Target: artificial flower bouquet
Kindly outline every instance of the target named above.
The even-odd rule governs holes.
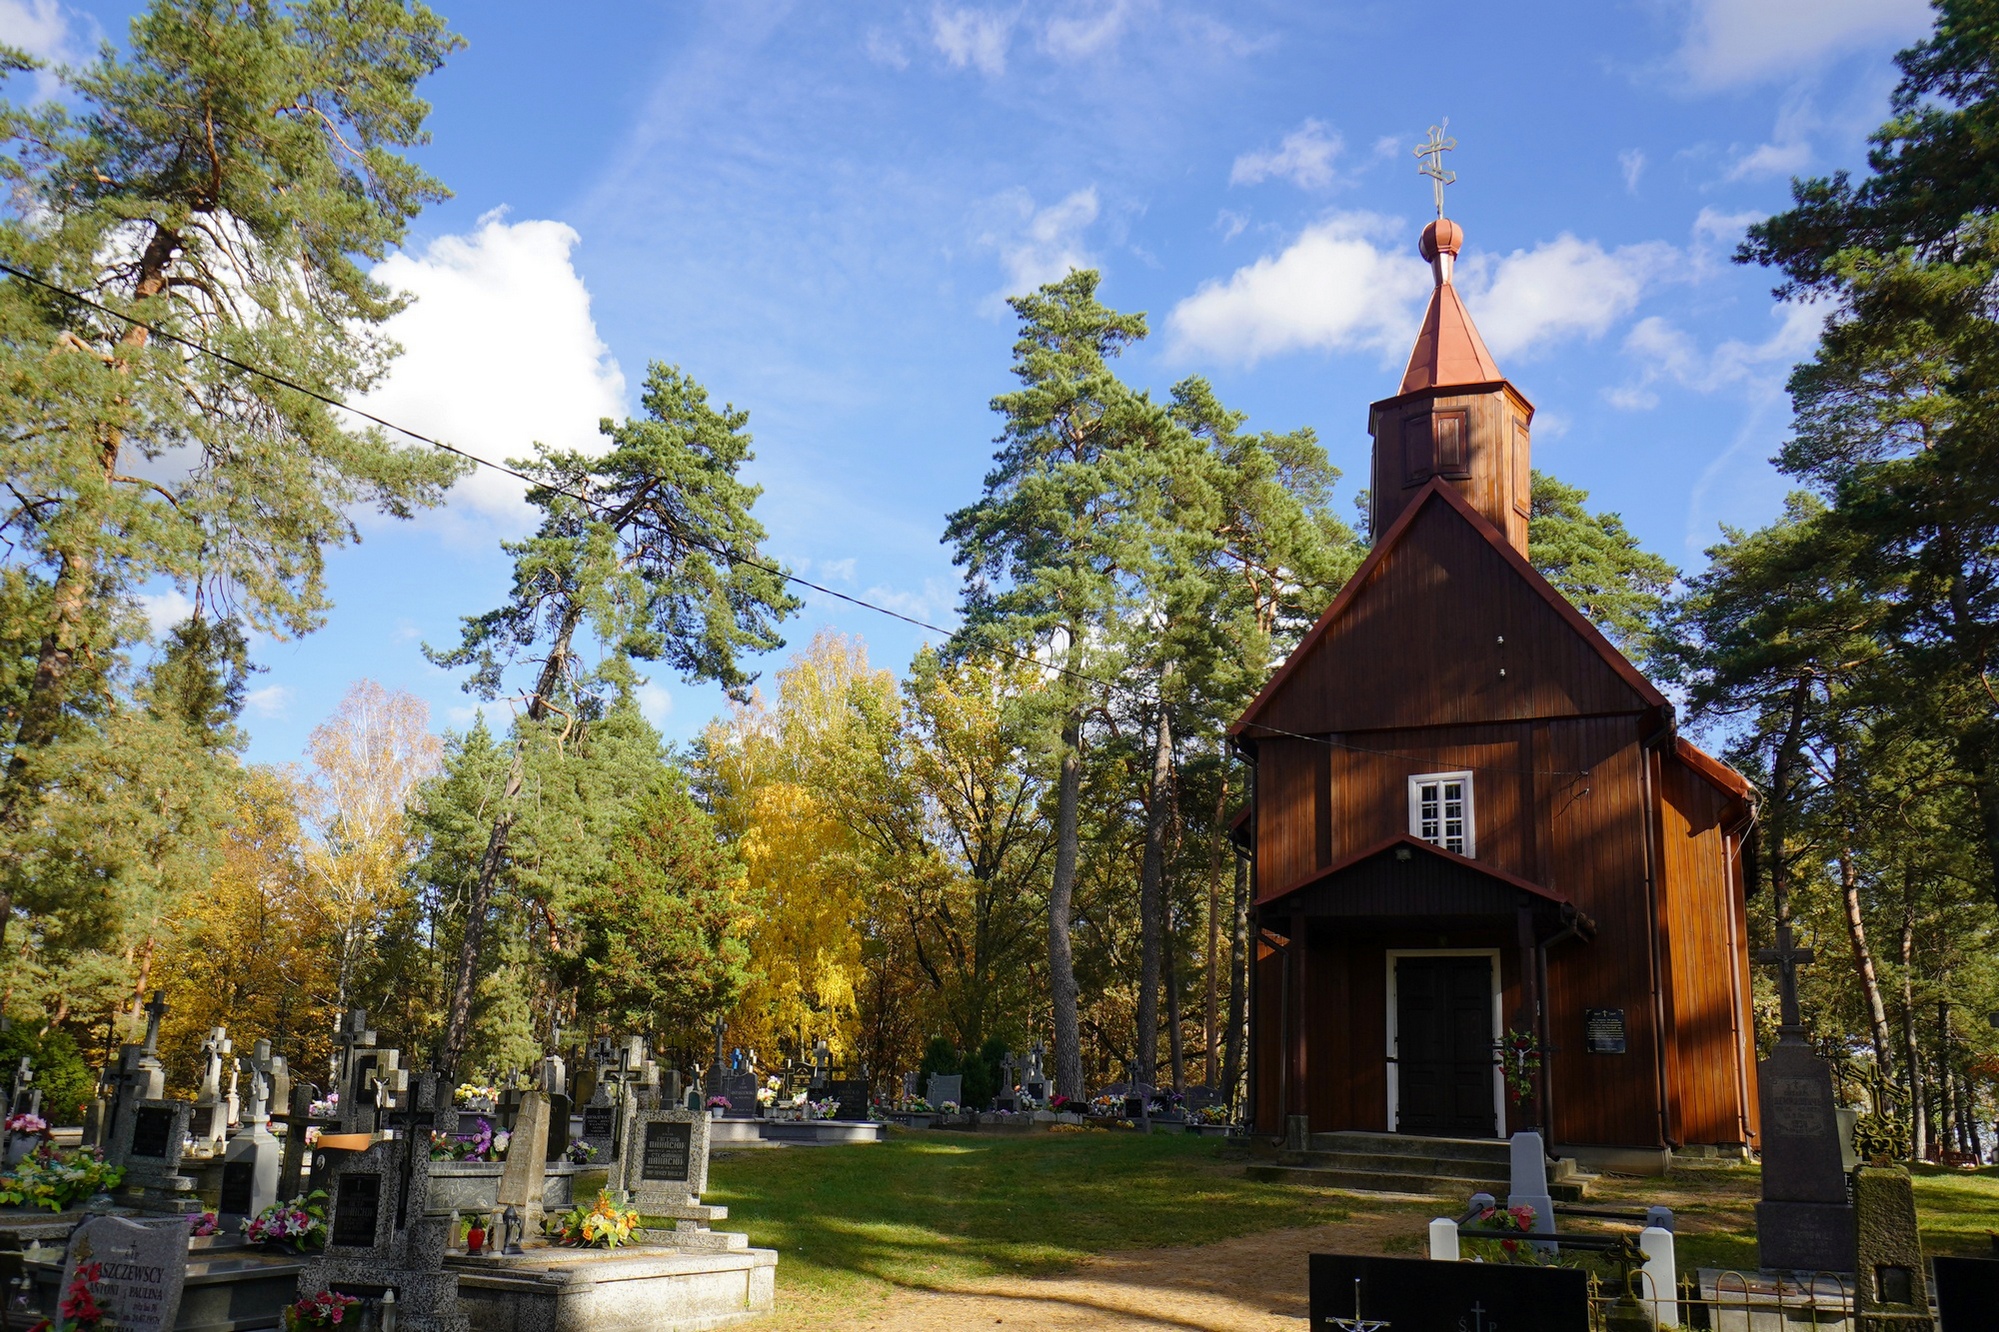
[[[4,1122],[5,1129],[11,1134],[29,1135],[47,1139],[51,1137],[51,1128],[45,1119],[37,1114],[26,1112],[8,1117]]]
[[[459,1108],[490,1113],[496,1109],[499,1093],[497,1089],[491,1086],[468,1082],[455,1087],[453,1095],[454,1102]]]
[[[503,1159],[511,1143],[511,1132],[496,1129],[491,1121],[481,1117],[474,1120],[475,1129],[469,1134],[454,1135],[433,1131],[430,1156],[432,1160],[456,1160],[470,1162],[496,1162]]]
[[[597,1157],[597,1147],[581,1139],[570,1142],[566,1152],[567,1160],[573,1165],[585,1165]]]
[[[625,1196],[621,1193],[615,1199],[609,1190],[600,1190],[594,1203],[587,1206],[580,1204],[555,1219],[553,1239],[558,1243],[578,1247],[612,1248],[631,1243],[641,1232],[641,1218],[637,1210],[624,1206]]]
[[[97,1302],[92,1287],[102,1277],[102,1264],[98,1262],[79,1263],[75,1274],[59,1303],[57,1320],[43,1319],[33,1325],[29,1332],[98,1332],[109,1325],[107,1314]]]
[[[55,1147],[52,1141],[45,1141],[0,1178],[0,1205],[42,1207],[58,1213],[72,1204],[113,1189],[124,1179],[124,1168],[107,1164],[100,1148],[79,1148],[66,1152]]]
[[[299,1300],[283,1310],[283,1325],[286,1332],[316,1332],[341,1326],[348,1312],[361,1302],[359,1298],[331,1291],[323,1291]]]
[[[733,1103],[728,1097],[720,1095],[707,1097],[704,1107],[711,1112],[726,1112],[733,1109]]]
[[[296,1252],[315,1251],[324,1248],[328,1237],[325,1204],[327,1196],[324,1190],[316,1190],[291,1200],[273,1204],[243,1223],[244,1234],[250,1243]]]
[[[1462,1232],[1476,1254],[1504,1262],[1537,1265],[1543,1262],[1541,1252],[1534,1246],[1512,1236],[1531,1234],[1536,1213],[1531,1206],[1522,1205],[1510,1208],[1488,1207],[1464,1226]]]

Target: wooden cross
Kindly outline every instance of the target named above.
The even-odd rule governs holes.
[[[1778,966],[1780,1009],[1780,1035],[1802,1039],[1803,1031],[1797,991],[1797,969],[1816,960],[1813,949],[1796,947],[1789,921],[1782,921],[1776,927],[1777,947],[1754,950],[1753,959],[1759,963]]]
[[[148,1014],[147,1029],[143,1044],[147,1053],[156,1053],[159,1030],[161,1021],[168,1009],[165,1003],[163,990],[156,990],[151,1001],[143,1007]]]
[[[1455,138],[1444,137],[1448,126],[1448,118],[1441,125],[1430,127],[1428,140],[1414,150],[1414,155],[1423,160],[1418,172],[1432,178],[1434,184],[1435,202],[1438,218],[1443,217],[1444,187],[1455,182],[1456,174],[1442,167],[1442,153],[1456,149]]]

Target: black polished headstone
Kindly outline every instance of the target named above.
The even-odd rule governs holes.
[[[557,1093],[549,1096],[549,1127],[546,1160],[551,1162],[561,1160],[566,1154],[570,1144],[572,1105],[571,1098],[565,1094]]]
[[[217,1211],[223,1214],[248,1215],[252,1210],[256,1168],[254,1161],[249,1158],[224,1162]]]
[[[1999,1259],[1938,1257],[1933,1260],[1936,1304],[1940,1318],[1940,1332],[1986,1332],[1999,1327]]]
[[[338,1179],[329,1220],[329,1245],[333,1247],[351,1247],[370,1248],[376,1246],[381,1198],[382,1177],[378,1174],[354,1172],[341,1175]]]
[[[831,1081],[827,1088],[828,1097],[837,1100],[839,1104],[835,1114],[837,1119],[844,1121],[866,1121],[868,1117],[869,1089],[867,1082],[857,1079]]]
[[[615,1109],[609,1106],[586,1106],[582,1112],[583,1136],[587,1138],[610,1138],[613,1134],[615,1118]]]
[[[1590,1332],[1588,1275],[1581,1270],[1492,1263],[1443,1263],[1424,1260],[1312,1253],[1309,1266],[1310,1320],[1312,1328],[1330,1327],[1332,1319],[1364,1319],[1363,1327],[1377,1325],[1395,1332],[1515,1332]]]

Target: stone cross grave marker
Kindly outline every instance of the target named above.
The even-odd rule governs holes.
[[[1019,1094],[1016,1090],[1020,1083],[1021,1059],[1015,1052],[1009,1050],[1002,1059],[1000,1065],[1000,1085],[996,1098],[999,1109],[1016,1110],[1019,1106]]]
[[[550,1098],[538,1088],[522,1092],[496,1198],[503,1215],[503,1253],[520,1254],[523,1236],[540,1233],[546,1182],[547,1147],[550,1125]]]
[[[929,1077],[926,1098],[934,1110],[941,1111],[947,1101],[962,1107],[963,1089],[963,1075],[949,1075],[932,1073]]]
[[[99,1275],[89,1284],[97,1302],[121,1332],[167,1332],[174,1327],[184,1284],[188,1257],[187,1224],[180,1220],[142,1222],[114,1216],[99,1216],[87,1220],[71,1234],[63,1264],[61,1291],[65,1296],[80,1269],[95,1264]]]
[[[194,1152],[201,1157],[220,1151],[226,1141],[229,1115],[222,1088],[223,1061],[233,1052],[233,1046],[223,1026],[215,1026],[200,1047],[204,1063],[203,1077],[190,1113],[189,1131]]]
[[[1813,1053],[1805,1038],[1797,1000],[1796,970],[1813,959],[1812,950],[1796,948],[1789,923],[1777,925],[1777,947],[1756,952],[1754,960],[1778,966],[1781,1005],[1779,1039],[1769,1058],[1757,1064],[1761,1110],[1762,1199],[1756,1209],[1760,1265],[1766,1270],[1850,1271],[1855,1249],[1854,1212],[1849,1202],[1831,1069]]]
[[[701,1194],[705,1191],[709,1156],[709,1117],[705,1112],[670,1109],[636,1109],[630,1121],[618,1179],[633,1207],[645,1216],[672,1219],[676,1225],[670,1241],[677,1247],[704,1250],[740,1250],[747,1247],[746,1236],[712,1231],[709,1224],[727,1217],[726,1207],[701,1203]]]
[[[427,1216],[431,1132],[455,1132],[458,1119],[436,1074],[422,1074],[399,1104],[384,1108],[383,1136],[361,1151],[315,1150],[315,1173],[328,1193],[326,1248],[307,1258],[297,1286],[301,1297],[332,1289],[351,1294],[395,1293],[398,1332],[466,1332],[468,1324],[457,1298],[457,1275],[443,1266],[448,1219]]]
[[[32,1087],[34,1075],[30,1058],[23,1055],[13,1075],[8,1102],[8,1118],[30,1114],[39,1116],[41,1091]],[[39,1134],[20,1133],[0,1128],[0,1139],[4,1139],[4,1152],[0,1152],[7,1166],[13,1166],[32,1152],[42,1140]]]
[[[812,1074],[809,1086],[814,1089],[823,1087],[831,1074],[831,1054],[829,1044],[823,1036],[815,1041],[812,1052]]]
[[[143,1043],[121,1045],[116,1073],[111,1080],[111,1092],[91,1144],[102,1146],[108,1153],[128,1130],[120,1124],[140,1101],[163,1099],[165,1092],[165,1067],[158,1057],[157,1044],[160,1022],[167,1010],[162,991],[157,991],[145,1008],[149,1018]]]
[[[538,1087],[547,1098],[547,1115],[548,1129],[545,1159],[548,1163],[564,1160],[570,1144],[573,1103],[571,1099],[566,1065],[559,1055],[550,1055],[541,1062]]]
[[[1044,1102],[1050,1099],[1048,1083],[1045,1072],[1045,1046],[1038,1037],[1030,1047],[1026,1071],[1023,1081],[1023,1090],[1034,1100]]]

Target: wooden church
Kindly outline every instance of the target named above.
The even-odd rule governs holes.
[[[1302,1115],[1311,1131],[1360,1130],[1486,1139],[1537,1126],[1557,1152],[1626,1168],[1658,1168],[1672,1149],[1750,1146],[1757,1126],[1742,858],[1755,800],[1745,780],[1676,733],[1673,705],[1527,561],[1532,403],[1498,370],[1451,281],[1462,229],[1441,216],[1420,239],[1437,283],[1398,393],[1372,404],[1372,553],[1230,731],[1254,773],[1253,802],[1238,831],[1253,861],[1256,948],[1251,1000],[1251,1108],[1258,1132],[1280,1134]],[[1502,1061],[1511,1044],[1534,1046],[1540,1066],[1510,1087]]]

